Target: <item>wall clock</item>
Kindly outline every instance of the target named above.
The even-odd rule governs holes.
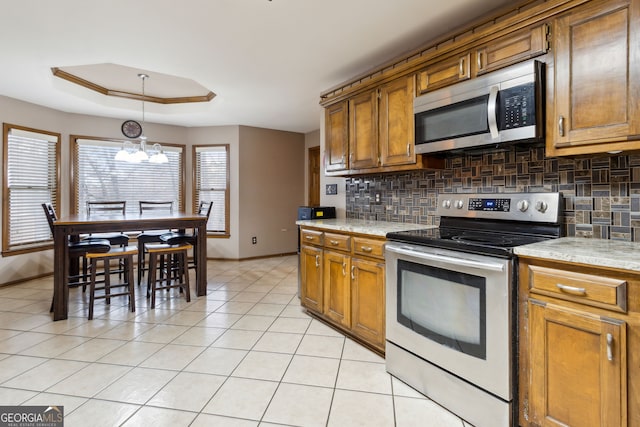
[[[134,139],[139,137],[142,133],[142,128],[140,124],[136,121],[132,120],[127,120],[122,123],[121,129],[123,134],[128,138]]]

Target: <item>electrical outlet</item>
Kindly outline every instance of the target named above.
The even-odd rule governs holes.
[[[257,244],[257,237],[255,236],[253,237],[252,238],[252,244]]]
[[[377,204],[381,203],[381,194],[379,193],[375,193],[375,203]]]

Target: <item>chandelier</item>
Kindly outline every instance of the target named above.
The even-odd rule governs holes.
[[[131,163],[139,163],[143,161],[147,161],[158,164],[163,163],[168,163],[168,159],[159,143],[154,143],[149,151],[146,146],[147,137],[144,134],[145,112],[145,81],[149,76],[143,73],[137,74],[142,81],[142,125],[132,120],[128,120],[123,123],[122,131],[125,136],[132,138],[138,138],[140,142],[136,145],[130,141],[123,142],[122,148],[115,154],[115,160],[120,161],[125,161]]]

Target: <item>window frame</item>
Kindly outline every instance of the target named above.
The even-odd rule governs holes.
[[[197,155],[198,149],[202,149],[224,147],[226,154],[226,177],[225,200],[225,231],[221,232],[207,231],[207,238],[230,238],[230,170],[230,144],[202,144],[192,146],[192,205],[193,212],[197,212],[199,203],[199,197],[198,193],[199,189],[198,180],[198,166]]]
[[[61,173],[61,133],[38,129],[7,123],[3,123],[3,174],[2,193],[4,202],[2,208],[2,250],[1,255],[5,257],[53,249],[53,236],[50,236],[48,240],[34,242],[26,247],[12,246],[10,240],[10,225],[9,182],[8,178],[9,172],[9,155],[8,151],[9,141],[9,133],[12,129],[50,136],[56,138],[55,147],[55,163],[54,168],[55,180],[53,192],[57,196],[50,201],[57,213],[60,205]],[[42,217],[43,222],[45,219],[44,212],[40,209],[34,214]]]
[[[78,160],[76,147],[79,140],[102,141],[122,144],[131,140],[81,135],[69,135],[70,145],[70,163],[71,185],[71,193],[69,199],[71,214],[78,214],[78,177],[77,170]],[[186,145],[182,144],[164,143],[160,146],[167,147],[172,147],[180,149],[181,153],[179,180],[180,191],[178,211],[184,212],[185,204],[185,196],[186,190],[185,186],[186,166]],[[150,147],[158,141],[147,141],[146,146]]]

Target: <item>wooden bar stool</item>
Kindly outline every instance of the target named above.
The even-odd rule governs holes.
[[[93,319],[94,299],[106,299],[106,303],[110,304],[111,297],[128,295],[131,312],[135,312],[135,292],[133,267],[134,263],[134,257],[138,252],[137,247],[133,246],[112,248],[109,252],[103,253],[87,253],[85,256],[90,263],[90,294],[89,311],[88,320]],[[110,265],[111,260],[123,261],[125,273],[124,281],[111,285],[110,274],[111,276]],[[104,287],[96,287],[97,265],[100,260],[104,265]],[[127,291],[112,293],[113,288],[121,288],[126,287]],[[96,296],[96,290],[104,290],[104,295],[100,295]]]
[[[187,251],[193,248],[190,244],[173,245],[163,244],[147,244],[145,249],[149,255],[149,271],[147,289],[147,297],[151,296],[151,309],[155,309],[155,304],[156,290],[179,288],[181,292],[185,293],[186,301],[190,303],[190,292],[188,268]],[[165,281],[165,285],[161,284]]]

